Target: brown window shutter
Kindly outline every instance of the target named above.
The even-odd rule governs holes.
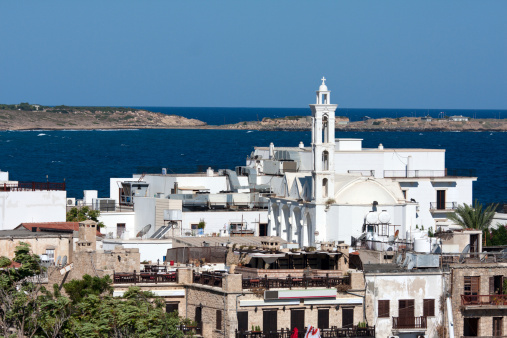
[[[217,330],[221,330],[222,328],[222,311],[220,310],[216,310],[216,328]]]
[[[240,311],[242,312],[237,312],[238,326],[238,331],[242,332],[247,331],[248,331],[248,312],[246,311]]]
[[[494,284],[495,278],[494,276],[489,278],[489,293],[490,295],[495,293]]]
[[[423,316],[434,316],[435,304],[435,300],[433,299],[424,299],[423,302]]]
[[[381,318],[389,317],[390,315],[390,301],[388,300],[379,300],[378,303],[378,317]]]
[[[321,329],[328,329],[329,327],[329,309],[318,309],[318,328]]]

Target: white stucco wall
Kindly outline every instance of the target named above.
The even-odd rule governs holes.
[[[127,239],[136,237],[135,228],[135,212],[102,212],[99,217],[99,221],[103,222],[105,226],[99,230],[107,237],[117,238],[117,224],[121,223],[125,224],[125,231],[123,234],[122,238]]]
[[[220,232],[223,237],[224,234],[224,230],[226,230],[226,236],[229,232],[229,226],[230,222],[241,222],[242,220],[247,223],[249,229],[254,229],[257,236],[258,232],[258,227],[259,217],[261,223],[267,223],[267,210],[261,210],[257,211],[216,211],[194,212],[183,212],[182,230],[183,234],[189,231],[191,232],[191,224],[198,224],[202,218],[206,223],[204,231],[205,234],[211,234]]]
[[[14,228],[24,222],[66,222],[66,191],[7,191],[5,192],[0,192],[0,230],[9,230]]]
[[[441,297],[444,293],[444,279],[441,272],[411,272],[407,273],[365,273],[366,295],[367,302],[366,309],[366,313],[369,325],[375,325],[377,337],[387,337],[395,335],[392,330],[392,317],[399,317],[399,300],[414,299],[414,316],[417,317],[423,316],[423,299],[435,299],[435,316],[431,317],[427,317],[427,328],[425,333],[427,337],[437,337],[436,328],[443,320],[441,312],[439,311]],[[389,317],[383,318],[378,318],[378,300],[390,300],[390,310]]]
[[[140,261],[150,261],[155,264],[157,263],[157,259],[159,259],[161,264],[162,264],[164,256],[166,256],[167,250],[168,249],[172,248],[172,240],[149,240],[145,239],[133,240],[117,240],[103,239],[103,250],[113,250],[116,245],[121,245],[125,248],[138,248],[140,253]]]

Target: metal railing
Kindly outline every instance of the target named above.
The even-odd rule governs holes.
[[[177,272],[162,272],[156,273],[148,272],[144,272],[136,273],[135,271],[132,273],[124,272],[114,273],[113,278],[113,284],[127,284],[150,283],[160,283],[177,282]]]
[[[475,177],[477,172],[473,169],[447,169],[443,170],[384,170],[384,178],[415,178],[449,177]]]
[[[458,203],[456,202],[448,202],[442,203],[434,202],[430,202],[430,210],[453,210],[457,209],[458,205]]]
[[[483,305],[492,306],[502,306],[507,305],[507,295],[503,294],[494,294],[492,295],[461,295],[461,304],[464,306],[485,306]]]
[[[243,278],[242,283],[243,289],[250,289],[260,287],[264,288],[267,290],[274,288],[286,288],[299,287],[303,288],[314,287],[324,287],[328,288],[335,287],[339,285],[350,285],[350,276],[338,277],[331,277],[327,274],[323,277],[307,277],[305,273],[302,277],[293,277],[289,274],[286,278],[268,278],[266,274],[264,278]]]
[[[193,282],[195,283],[216,287],[222,287],[223,274],[219,273],[206,273],[202,272],[204,273],[194,273],[193,276]]]
[[[0,191],[66,191],[66,182],[61,183],[49,182],[18,182],[16,183],[5,183],[2,185],[0,185]]]
[[[191,326],[183,324],[181,324],[176,328],[180,331],[186,336],[201,335],[202,335],[202,325],[203,324],[199,323],[195,326]]]
[[[375,170],[348,170],[348,173],[355,174],[361,174],[363,176],[369,176],[374,177],[375,175]]]
[[[74,205],[67,205],[67,211],[73,208],[75,208],[80,209],[84,207],[88,207],[93,210],[97,210],[101,212],[101,213],[114,212],[133,212],[134,210],[133,205],[116,204],[109,204],[103,203],[102,205],[94,204],[89,204],[80,203],[82,204]]]
[[[320,329],[320,336],[323,338],[354,337],[360,338],[361,337],[375,337],[375,326],[371,327],[360,327],[355,326],[348,328],[339,328],[335,327],[324,329]],[[261,331],[241,331],[235,330],[235,338],[291,338],[292,331],[288,328],[282,328],[281,330],[265,332]],[[303,331],[298,331],[298,338],[304,338],[306,333],[307,328]]]
[[[392,317],[393,319],[393,329],[426,329],[427,327],[427,317],[423,316],[419,317]]]

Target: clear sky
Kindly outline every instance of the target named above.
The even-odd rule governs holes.
[[[105,1],[1,0],[0,8],[0,103],[30,102],[51,105],[98,105],[256,107],[305,107],[312,102],[322,76],[326,76],[333,102],[348,108],[420,108],[507,109],[507,1],[428,0],[422,1],[333,1],[287,0],[252,1],[188,0],[109,0]]]

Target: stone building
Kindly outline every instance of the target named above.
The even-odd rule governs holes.
[[[504,283],[507,279],[507,263],[495,262],[486,262],[455,264],[451,265],[452,273],[452,278],[451,291],[454,326],[454,337],[505,336],[507,333],[507,296],[504,287]]]

